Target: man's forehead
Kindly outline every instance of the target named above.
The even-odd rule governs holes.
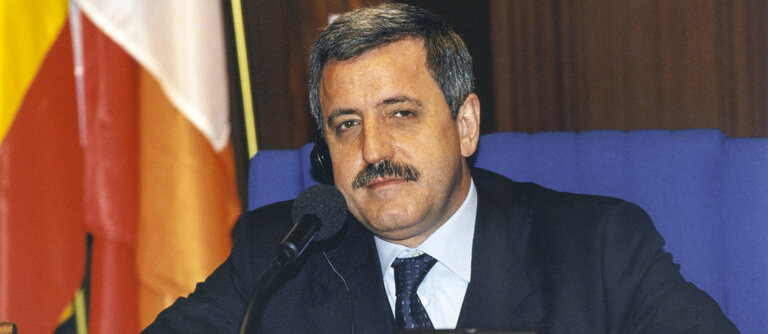
[[[364,93],[374,93],[371,91],[381,89],[369,102],[377,104],[386,103],[391,103],[395,100],[402,102],[412,102],[417,99],[413,95],[399,89],[406,87],[412,83],[402,79],[407,76],[433,80],[432,76],[426,65],[426,54],[421,41],[413,38],[398,41],[369,51],[357,57],[345,60],[337,60],[329,61],[324,68],[319,87],[319,97],[323,105],[327,104],[330,94],[343,95],[352,89],[365,87],[370,90]]]
[[[423,38],[416,36],[403,36],[403,37],[387,42],[368,48],[354,56],[330,57],[325,61],[325,66],[335,63],[353,61],[360,58],[383,49],[389,48],[394,46],[395,48],[400,47],[416,47],[422,50],[426,54],[425,40]]]
[[[370,58],[376,57],[388,53],[412,53],[420,55],[420,63],[426,65],[426,49],[422,39],[408,37],[393,42],[384,44],[367,50],[359,55],[350,58],[342,59],[327,59],[323,72],[324,74],[329,67],[360,62]]]

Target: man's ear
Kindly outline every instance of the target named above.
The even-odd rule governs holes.
[[[466,158],[470,157],[476,150],[480,132],[480,104],[478,96],[473,93],[468,95],[458,112],[456,120],[459,133],[461,154]]]

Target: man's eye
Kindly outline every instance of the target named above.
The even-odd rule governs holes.
[[[342,131],[348,129],[357,124],[357,121],[352,120],[348,120],[342,122],[337,125],[337,130]]]
[[[399,110],[392,114],[396,117],[404,118],[411,117],[415,114],[411,111],[407,110]]]

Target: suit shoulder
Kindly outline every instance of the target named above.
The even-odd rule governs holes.
[[[288,200],[274,203],[245,212],[241,215],[236,224],[233,231],[233,236],[236,241],[242,238],[249,240],[253,240],[257,237],[261,239],[279,239],[289,231],[292,226],[292,216],[291,212],[293,204],[293,200]]]
[[[633,205],[623,200],[607,196],[580,194],[555,190],[530,182],[517,182],[496,173],[480,169],[473,169],[472,174],[478,189],[505,203],[512,203],[535,210],[553,210],[566,208],[570,209],[584,207],[595,208],[599,207],[612,208],[622,204]]]

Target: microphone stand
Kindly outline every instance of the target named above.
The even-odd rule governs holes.
[[[266,292],[269,285],[273,280],[282,270],[286,263],[280,260],[281,256],[280,254],[272,260],[270,265],[265,272],[261,274],[256,282],[254,289],[249,299],[246,310],[241,323],[239,334],[245,334],[248,323],[256,301],[261,299],[262,295]]]

